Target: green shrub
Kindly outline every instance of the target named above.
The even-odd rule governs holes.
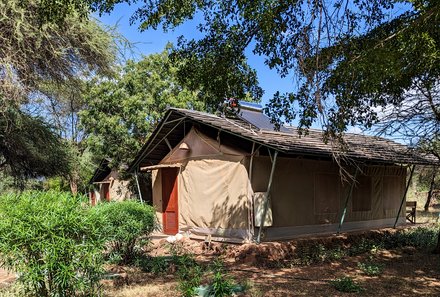
[[[383,270],[384,266],[384,265],[371,262],[367,262],[363,263],[358,263],[358,268],[363,271],[366,275],[371,276],[376,276],[381,274]]]
[[[434,225],[428,226],[414,228],[405,230],[401,230],[384,238],[384,243],[386,248],[392,248],[410,246],[417,248],[424,249],[431,249],[436,246],[439,229],[438,225]]]
[[[347,255],[347,251],[343,249],[343,248],[339,246],[333,247],[327,247],[322,244],[313,244],[309,245],[300,245],[297,249],[291,263],[295,265],[310,265],[315,263],[319,263],[332,261],[341,259]]]
[[[217,259],[213,263],[210,268],[214,274],[212,279],[209,285],[207,286],[206,291],[207,292],[206,296],[213,297],[220,297],[231,296],[244,292],[245,287],[235,283],[235,282],[231,277],[227,276],[224,266],[223,262]]]
[[[83,295],[92,296],[98,293],[98,282],[102,272],[102,251],[104,244],[101,229],[104,221],[87,207],[81,205],[79,198],[66,193],[50,191],[48,192],[28,192],[0,196],[0,256],[1,266],[20,274],[18,281],[22,283],[26,293],[36,296],[74,296]]]
[[[197,295],[197,290],[201,283],[201,279],[202,277],[203,271],[202,267],[195,262],[183,262],[177,267],[177,271],[179,280],[178,288],[181,293],[183,297],[189,297]]]
[[[226,276],[225,275],[222,271],[216,271],[214,275],[211,285],[210,296],[218,297],[231,296],[234,294],[234,289],[236,285],[234,283],[231,279]]]
[[[155,228],[155,212],[153,207],[131,200],[120,202],[105,203],[98,205],[94,210],[102,216],[107,223],[104,231],[107,236],[110,257],[115,261],[124,264],[132,263],[136,255],[136,248],[139,243],[146,243],[141,240],[148,241],[148,237]]]
[[[353,256],[368,253],[375,253],[379,250],[383,249],[384,248],[383,239],[374,239],[376,240],[365,238],[360,238],[362,239],[358,242],[353,244],[352,245],[349,249],[349,255]]]
[[[354,282],[352,278],[348,277],[342,277],[331,281],[330,282],[336,290],[341,291],[339,292],[354,293],[358,293],[362,291],[363,290],[361,286]]]

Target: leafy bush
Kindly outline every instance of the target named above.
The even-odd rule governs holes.
[[[221,297],[226,296],[230,296],[234,293],[234,289],[236,286],[232,280],[228,277],[225,274],[223,263],[217,260],[213,264],[212,268],[211,268],[214,273],[213,279],[210,285],[210,292],[209,296]]]
[[[398,248],[410,246],[419,249],[434,249],[437,243],[439,225],[434,225],[408,229],[400,230],[396,232],[388,232],[379,235],[373,238],[362,238],[346,243],[342,242],[325,245],[321,243],[306,243],[297,246],[294,254],[289,263],[292,265],[309,265],[315,263],[319,263],[337,260],[348,256],[352,256],[364,254],[373,254],[380,250]]]
[[[347,255],[347,251],[343,249],[343,248],[339,246],[333,247],[327,247],[322,244],[314,244],[310,245],[300,245],[297,249],[291,264],[298,265],[310,265],[314,263],[318,263],[331,261],[338,260],[342,258]]]
[[[186,270],[196,266],[200,266],[196,261],[193,254],[183,248],[182,244],[180,242],[177,242],[167,245],[170,255],[162,256],[158,256],[138,255],[133,263],[142,270],[146,272],[150,272],[157,275],[165,275],[163,274],[178,272],[179,276],[186,278]]]
[[[354,293],[358,293],[362,291],[363,289],[361,286],[354,282],[352,278],[348,277],[342,277],[331,281],[330,282],[336,290],[341,291],[339,292]]]
[[[371,276],[376,276],[381,274],[383,270],[384,266],[383,264],[379,264],[371,262],[367,262],[363,263],[358,263],[358,265],[359,269],[363,271],[366,275]]]
[[[153,207],[131,200],[120,202],[105,203],[98,205],[94,210],[102,216],[107,223],[104,231],[107,235],[108,244],[110,249],[109,254],[114,261],[125,264],[132,262],[135,257],[137,244],[143,239],[148,241],[148,237],[155,227],[155,212]]]
[[[246,287],[235,283],[233,279],[226,275],[226,271],[222,262],[217,260],[210,266],[210,270],[214,273],[212,278],[208,285],[203,286],[193,287],[193,292],[199,296],[214,297],[235,296],[240,293],[243,293],[246,289]]]
[[[66,193],[51,191],[47,192],[28,192],[0,196],[0,261],[1,266],[20,274],[19,280],[22,284],[26,293],[37,296],[70,296],[85,295],[92,296],[98,292],[98,283],[102,270],[102,251],[104,244],[101,229],[104,221],[80,203],[79,197],[74,197]]]
[[[179,279],[179,283],[178,288],[184,297],[189,297],[197,295],[197,290],[201,283],[201,279],[202,277],[203,271],[202,267],[195,262],[183,260],[177,268],[177,271]]]
[[[392,248],[410,246],[417,248],[426,249],[431,249],[435,247],[437,242],[438,232],[439,225],[435,225],[430,226],[420,227],[404,230],[399,231],[384,238],[384,244],[386,248]]]

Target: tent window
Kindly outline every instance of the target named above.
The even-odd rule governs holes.
[[[322,214],[337,213],[339,206],[339,190],[340,180],[338,175],[334,174],[315,174],[314,204],[314,208],[315,214]]]
[[[372,176],[358,176],[356,185],[353,191],[352,204],[352,211],[371,211],[372,203]]]
[[[398,176],[384,176],[383,179],[383,197],[382,195],[383,201],[384,209],[389,210],[398,209],[400,205],[400,201],[402,193],[401,184],[401,182],[402,178]]]

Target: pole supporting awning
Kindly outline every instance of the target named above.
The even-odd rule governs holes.
[[[261,237],[262,231],[264,227],[265,222],[268,209],[269,202],[271,189],[276,163],[278,154],[278,151],[274,151],[274,156],[272,160],[272,166],[269,179],[267,190],[265,196],[264,204],[263,207],[263,211],[260,224],[256,242],[259,243],[261,242]],[[270,156],[270,151],[269,154]]]
[[[93,182],[93,184],[109,184],[112,182],[109,180],[105,181],[99,182]]]
[[[181,166],[181,164],[157,164],[159,165],[154,165],[142,167],[140,167],[140,171],[142,172],[154,170],[164,168],[180,168]]]
[[[343,223],[345,219],[347,209],[349,201],[351,200],[353,193],[354,187],[357,181],[357,177],[359,169],[358,165],[357,167],[356,165],[356,170],[354,175],[353,180],[351,184],[350,189],[345,201],[343,212],[342,212],[340,220],[337,231],[337,234],[339,234]]]
[[[143,203],[143,200],[141,191],[139,182],[138,177],[138,173],[136,170],[135,174],[135,178],[138,192],[139,196],[140,203]]]
[[[406,185],[405,191],[402,198],[400,205],[399,210],[396,217],[393,228],[396,228],[400,214],[402,210],[403,205],[406,199],[406,196],[409,189],[410,184],[412,180],[413,175],[416,165],[413,165],[411,169],[410,175]]]

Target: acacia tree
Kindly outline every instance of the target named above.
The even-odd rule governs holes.
[[[11,0],[0,3],[0,69],[0,164],[17,178],[31,175],[45,175],[64,174],[69,169],[68,154],[61,138],[54,134],[54,127],[43,120],[46,112],[38,112],[36,98],[40,95],[44,85],[72,85],[73,78],[90,72],[99,73],[110,73],[115,54],[112,36],[94,21],[82,18],[80,13],[71,7],[65,12],[40,10],[46,1],[31,0],[27,1]],[[42,18],[42,12],[52,14],[50,18]],[[59,18],[51,19],[58,13],[63,15]]]
[[[58,180],[62,184],[69,184],[71,193],[75,194],[79,191],[84,192],[88,186],[88,182],[92,176],[95,165],[93,161],[93,156],[86,144],[86,134],[79,123],[79,118],[78,113],[85,107],[84,96],[87,82],[83,79],[78,78],[68,84],[58,85],[49,84],[40,86],[40,96],[37,97],[38,105],[41,109],[40,112],[45,114],[45,120],[52,124],[54,132],[58,134],[65,142],[67,149],[70,166],[68,171],[62,176],[55,177],[54,181]]]

